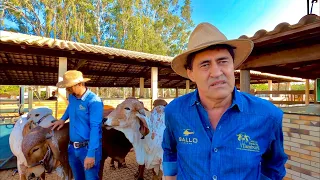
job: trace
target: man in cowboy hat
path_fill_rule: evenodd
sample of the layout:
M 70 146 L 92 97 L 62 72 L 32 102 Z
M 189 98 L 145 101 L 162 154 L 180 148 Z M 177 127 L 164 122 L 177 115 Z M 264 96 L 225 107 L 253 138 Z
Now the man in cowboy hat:
M 167 180 L 176 178 L 183 180 L 199 179 L 203 180 L 216 179 L 282 179 L 286 173 L 284 165 L 287 159 L 283 146 L 282 118 L 284 113 L 270 102 L 239 91 L 235 88 L 235 81 L 234 70 L 240 66 L 250 54 L 253 48 L 253 42 L 245 39 L 228 40 L 217 28 L 208 23 L 201 23 L 194 30 L 189 39 L 187 50 L 173 59 L 172 68 L 178 74 L 193 81 L 198 86 L 195 91 L 175 99 L 166 106 L 165 112 L 166 116 L 165 120 L 166 126 L 162 146 L 164 151 L 163 160 L 163 173 Z
M 59 130 L 68 118 L 70 121 L 69 131 L 70 139 L 70 144 L 68 148 L 69 162 L 75 180 L 94 179 L 99 179 L 99 174 L 100 162 L 102 154 L 102 143 L 101 145 L 102 132 L 101 128 L 103 116 L 103 104 L 100 98 L 95 94 L 85 87 L 85 83 L 91 79 L 83 78 L 83 74 L 79 71 L 71 70 L 65 73 L 63 77 L 63 81 L 57 83 L 57 87 L 66 89 L 69 94 L 69 104 L 64 114 L 61 119 L 51 124 L 53 129 L 57 128 Z

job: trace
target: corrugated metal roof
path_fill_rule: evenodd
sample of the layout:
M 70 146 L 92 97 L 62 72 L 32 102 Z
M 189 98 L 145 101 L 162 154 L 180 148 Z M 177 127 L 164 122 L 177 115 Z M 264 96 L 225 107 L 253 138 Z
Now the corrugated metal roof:
M 276 34 L 293 30 L 299 28 L 303 26 L 315 24 L 319 24 L 320 22 L 320 18 L 318 15 L 314 14 L 308 14 L 310 15 L 306 15 L 301 18 L 298 23 L 290 25 L 290 24 L 286 22 L 280 23 L 273 29 L 275 30 L 269 31 L 269 32 L 264 29 L 259 30 L 251 37 L 249 37 L 245 35 L 240 36 L 239 39 L 249 39 L 254 40 L 271 35 L 275 35 Z
M 45 47 L 56 49 L 66 50 L 71 51 L 77 51 L 90 53 L 94 53 L 113 56 L 119 56 L 132 59 L 141 59 L 154 61 L 167 62 L 171 62 L 172 58 L 173 57 L 152 54 L 139 52 L 120 49 L 101 46 L 89 44 L 82 43 L 50 38 L 38 36 L 30 35 L 19 33 L 4 31 L 0 31 L 0 42 L 20 44 L 24 44 L 32 46 Z

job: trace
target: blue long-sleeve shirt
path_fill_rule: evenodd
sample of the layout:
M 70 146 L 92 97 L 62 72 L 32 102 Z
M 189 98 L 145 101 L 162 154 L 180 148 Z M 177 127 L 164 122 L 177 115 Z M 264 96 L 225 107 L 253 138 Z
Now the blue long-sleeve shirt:
M 283 141 L 282 122 L 283 112 L 278 108 L 268 101 L 248 94 L 237 91 L 235 87 L 233 94 L 232 104 L 222 116 L 215 130 L 212 127 L 207 112 L 201 104 L 197 90 L 193 92 L 175 99 L 165 107 L 165 121 L 166 127 L 164 134 L 162 146 L 164 151 L 163 160 L 163 172 L 165 176 L 176 176 L 180 180 L 207 180 L 211 179 L 216 180 L 244 179 L 248 180 L 267 179 L 281 179 L 286 175 L 285 165 L 287 158 L 283 146 Z
M 91 157 L 95 158 L 95 152 L 101 143 L 99 142 L 102 137 L 102 130 L 101 128 L 103 116 L 103 103 L 99 97 L 88 89 L 87 89 L 84 95 L 79 99 L 70 93 L 69 98 L 69 103 L 65 112 L 61 119 L 64 120 L 70 119 L 69 132 L 70 140 L 74 142 L 80 142 L 89 141 L 87 157 Z

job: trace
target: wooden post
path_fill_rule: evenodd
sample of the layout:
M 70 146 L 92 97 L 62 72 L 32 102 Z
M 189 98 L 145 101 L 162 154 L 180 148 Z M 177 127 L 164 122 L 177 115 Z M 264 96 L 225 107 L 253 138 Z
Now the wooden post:
M 144 78 L 142 77 L 140 77 L 140 82 L 139 87 L 140 85 L 139 91 L 140 89 L 139 96 L 140 98 L 144 98 Z
M 269 91 L 272 91 L 272 80 L 268 80 L 268 87 Z M 272 100 L 272 94 L 269 94 L 269 100 Z
M 132 87 L 132 97 L 135 97 L 135 87 Z
M 309 92 L 310 88 L 309 83 L 309 79 L 306 79 L 305 82 L 305 105 L 309 105 Z
M 176 92 L 175 90 L 176 94 L 176 97 L 180 96 L 179 95 L 178 87 L 176 87 Z
M 37 90 L 36 90 L 39 100 L 41 99 L 41 86 L 37 86 Z
M 151 99 L 152 97 L 152 102 L 158 98 L 158 67 L 152 67 L 151 70 L 151 93 L 152 91 L 151 95 L 152 93 Z
M 99 91 L 99 87 L 96 87 L 96 95 L 99 96 L 100 95 Z
M 186 93 L 187 95 L 190 91 L 190 80 L 186 80 Z
M 29 89 L 28 92 L 28 111 L 30 112 L 32 110 L 33 106 L 33 91 L 32 87 L 27 88 Z
M 314 94 L 314 104 L 315 104 L 319 103 L 317 101 L 317 89 L 318 91 L 317 86 L 317 79 L 315 79 L 314 82 L 314 92 L 313 90 Z
M 19 99 L 19 115 L 22 115 L 24 111 L 25 97 L 24 95 L 25 91 L 25 86 L 20 86 Z
M 250 93 L 250 70 L 240 70 L 240 91 Z
M 291 82 L 288 82 L 288 91 L 291 91 Z M 292 100 L 293 98 L 292 94 L 291 93 L 290 96 L 289 101 L 294 101 Z
M 51 90 L 49 86 L 46 86 L 46 98 L 49 98 L 51 95 Z

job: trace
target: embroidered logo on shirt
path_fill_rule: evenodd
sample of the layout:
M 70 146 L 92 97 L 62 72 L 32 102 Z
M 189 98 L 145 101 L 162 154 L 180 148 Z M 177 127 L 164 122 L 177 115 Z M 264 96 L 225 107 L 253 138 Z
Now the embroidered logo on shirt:
M 79 107 L 80 110 L 86 110 L 86 108 L 80 104 Z
M 184 136 L 188 136 L 192 134 L 193 134 L 195 133 L 189 130 L 191 129 L 187 129 L 183 132 Z
M 260 150 L 260 148 L 257 141 L 251 140 L 250 135 L 249 137 L 246 133 L 242 132 L 239 134 L 237 134 L 238 140 L 240 143 L 240 148 L 236 148 L 240 150 L 250 151 L 259 152 Z
M 189 129 L 185 129 L 182 133 L 184 137 L 179 137 L 178 140 L 179 138 L 179 142 L 186 144 L 195 144 L 199 141 L 198 140 L 196 137 L 192 137 L 195 133 L 195 132 Z

